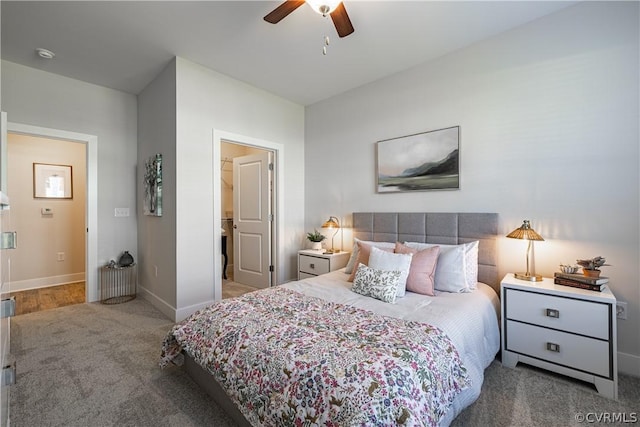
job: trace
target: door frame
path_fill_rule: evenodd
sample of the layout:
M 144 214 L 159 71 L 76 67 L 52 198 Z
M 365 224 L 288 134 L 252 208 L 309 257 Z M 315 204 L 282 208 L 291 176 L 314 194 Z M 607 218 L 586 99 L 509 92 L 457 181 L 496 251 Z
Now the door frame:
M 85 220 L 87 230 L 85 242 L 86 257 L 85 262 L 85 277 L 86 281 L 85 292 L 86 302 L 94 302 L 99 300 L 97 279 L 98 275 L 98 263 L 97 214 L 98 210 L 97 183 L 97 136 L 38 126 L 29 125 L 12 122 L 7 122 L 7 132 L 12 133 L 82 143 L 86 144 L 86 174 L 87 184 Z
M 273 176 L 273 226 L 271 243 L 273 268 L 271 284 L 276 285 L 283 282 L 281 276 L 280 261 L 285 256 L 282 252 L 284 247 L 283 235 L 285 215 L 284 210 L 284 145 L 275 142 L 233 133 L 217 129 L 213 129 L 213 214 L 214 225 L 213 230 L 215 262 L 214 267 L 214 300 L 222 300 L 222 283 L 221 222 L 222 218 L 220 189 L 222 184 L 220 167 L 221 159 L 221 142 L 224 141 L 236 144 L 250 146 L 272 152 L 274 165 Z

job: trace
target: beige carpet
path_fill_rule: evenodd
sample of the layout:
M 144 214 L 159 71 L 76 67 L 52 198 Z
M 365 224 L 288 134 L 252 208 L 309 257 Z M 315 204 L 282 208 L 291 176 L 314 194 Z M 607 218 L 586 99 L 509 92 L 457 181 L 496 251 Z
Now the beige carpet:
M 18 316 L 12 319 L 12 352 L 17 361 L 17 384 L 11 387 L 10 411 L 12 427 L 69 426 L 139 426 L 144 427 L 181 426 L 206 426 L 225 427 L 234 425 L 218 406 L 179 368 L 159 369 L 158 364 L 161 342 L 173 324 L 145 300 L 140 298 L 118 305 L 82 304 Z M 591 386 L 520 365 L 515 369 L 506 369 L 495 360 L 487 370 L 483 391 L 477 402 L 462 413 L 452 425 L 459 426 L 579 426 L 575 418 L 581 414 L 624 413 L 629 415 L 640 412 L 640 379 L 621 375 L 618 402 L 603 398 L 596 394 Z
M 10 403 L 11 425 L 30 427 L 58 426 L 62 427 L 125 426 L 174 426 L 178 427 L 201 426 L 232 426 L 231 421 L 180 368 L 160 369 L 158 365 L 162 340 L 174 324 L 141 297 L 129 302 L 116 305 L 105 305 L 97 303 L 75 305 L 13 317 L 11 324 L 11 350 L 17 363 L 17 383 L 11 387 Z

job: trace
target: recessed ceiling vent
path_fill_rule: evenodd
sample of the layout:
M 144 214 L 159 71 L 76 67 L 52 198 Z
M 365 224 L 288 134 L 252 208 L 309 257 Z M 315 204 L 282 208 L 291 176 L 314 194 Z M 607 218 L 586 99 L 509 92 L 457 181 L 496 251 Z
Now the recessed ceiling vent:
M 36 51 L 37 55 L 41 58 L 46 59 L 52 59 L 55 57 L 55 53 L 47 49 L 41 48 L 37 48 Z

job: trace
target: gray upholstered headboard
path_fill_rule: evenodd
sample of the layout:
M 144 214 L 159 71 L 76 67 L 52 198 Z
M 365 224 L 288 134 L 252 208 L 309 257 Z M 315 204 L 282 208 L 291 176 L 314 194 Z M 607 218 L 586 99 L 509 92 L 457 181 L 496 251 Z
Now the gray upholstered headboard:
M 401 242 L 408 241 L 428 243 L 453 244 L 460 244 L 472 241 L 479 240 L 479 254 L 478 261 L 479 265 L 478 280 L 491 286 L 499 292 L 497 257 L 498 213 L 370 213 L 354 212 L 352 220 L 354 237 L 361 240 L 376 241 Z

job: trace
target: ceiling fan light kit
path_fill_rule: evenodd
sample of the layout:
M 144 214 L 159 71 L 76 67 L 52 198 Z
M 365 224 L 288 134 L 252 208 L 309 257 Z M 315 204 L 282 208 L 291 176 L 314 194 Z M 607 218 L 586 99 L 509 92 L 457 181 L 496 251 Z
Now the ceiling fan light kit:
M 341 3 L 340 0 L 306 0 L 306 2 L 313 10 L 322 15 L 325 16 L 333 12 L 338 6 Z
M 343 3 L 338 0 L 307 0 L 306 3 L 315 11 L 325 16 L 330 15 L 338 34 L 341 38 L 349 35 L 354 32 L 354 28 L 347 13 Z M 264 20 L 272 24 L 276 24 L 306 2 L 299 0 L 286 0 L 275 9 L 264 17 Z

